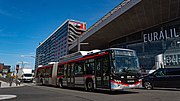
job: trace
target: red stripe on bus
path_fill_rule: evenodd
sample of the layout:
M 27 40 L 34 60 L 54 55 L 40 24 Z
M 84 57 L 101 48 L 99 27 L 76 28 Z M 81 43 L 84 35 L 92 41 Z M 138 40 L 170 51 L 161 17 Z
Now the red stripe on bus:
M 126 85 L 124 86 L 128 86 L 130 85 L 125 83 L 119 82 L 117 82 L 113 80 L 109 81 L 116 84 Z
M 46 68 L 52 68 L 54 66 L 52 65 L 47 65 L 49 66 L 40 67 L 36 69 L 38 70 Z
M 63 76 L 57 76 L 57 78 L 63 78 Z
M 127 86 L 132 85 L 132 84 L 128 84 L 120 82 L 116 82 L 113 80 L 109 81 L 116 84 L 121 84 Z M 140 84 L 142 82 L 140 81 L 135 83 L 134 84 L 135 85 Z
M 136 82 L 135 85 L 139 84 L 143 81 L 138 81 L 140 82 Z
M 59 63 L 58 65 L 66 64 L 70 63 L 84 60 L 93 58 L 105 55 L 109 54 L 107 53 L 109 52 L 105 52 L 101 54 L 98 54 L 90 56 L 85 56 L 85 57 L 74 60 L 71 60 L 67 62 Z
M 111 83 L 119 84 L 123 84 L 120 82 L 115 82 L 114 80 L 110 80 Z
M 91 75 L 86 75 L 83 77 L 88 78 L 93 78 L 95 76 Z

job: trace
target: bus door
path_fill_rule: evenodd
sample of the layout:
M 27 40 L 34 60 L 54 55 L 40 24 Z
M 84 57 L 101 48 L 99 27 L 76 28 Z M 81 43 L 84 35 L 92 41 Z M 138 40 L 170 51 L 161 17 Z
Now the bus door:
M 74 77 L 75 81 L 75 85 L 78 87 L 82 86 L 83 88 L 84 86 L 84 69 L 83 62 L 77 62 L 74 67 L 74 71 L 75 75 Z
M 109 60 L 108 56 L 102 56 L 104 57 L 97 58 L 96 67 L 96 84 L 97 88 L 109 88 L 109 73 L 110 75 L 109 70 L 110 72 L 109 67 Z
M 74 68 L 73 70 L 74 64 L 68 64 L 67 73 L 67 86 L 70 87 L 74 87 L 74 80 L 75 82 L 74 77 Z
M 44 76 L 43 77 L 44 73 L 44 69 L 42 68 L 38 68 L 40 69 L 36 69 L 36 82 L 38 83 L 42 83 L 42 80 Z
M 47 67 L 49 68 L 45 68 L 45 72 L 44 76 L 45 74 L 43 84 L 49 85 L 50 83 L 51 85 L 52 72 L 52 67 Z

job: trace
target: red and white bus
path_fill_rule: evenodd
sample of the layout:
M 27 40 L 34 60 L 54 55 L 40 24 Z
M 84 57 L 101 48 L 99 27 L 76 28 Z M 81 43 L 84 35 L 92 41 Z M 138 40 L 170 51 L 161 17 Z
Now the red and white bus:
M 57 73 L 57 67 L 58 63 L 57 62 L 53 62 L 45 66 L 39 67 L 36 69 L 35 74 L 35 80 L 37 83 L 38 85 L 40 83 L 42 85 L 55 85 L 56 87 Z
M 107 89 L 111 91 L 116 90 L 120 90 L 128 88 L 134 88 L 141 87 L 141 83 L 142 81 L 140 77 L 141 77 L 138 59 L 134 50 L 118 48 L 109 48 L 111 49 L 101 50 L 102 51 L 98 50 L 88 52 L 86 51 L 82 51 L 65 56 L 60 59 L 60 62 L 48 65 L 43 67 L 37 68 L 36 75 L 36 82 L 38 83 L 63 87 L 65 86 L 68 87 L 82 87 L 89 91 L 91 91 L 95 89 Z

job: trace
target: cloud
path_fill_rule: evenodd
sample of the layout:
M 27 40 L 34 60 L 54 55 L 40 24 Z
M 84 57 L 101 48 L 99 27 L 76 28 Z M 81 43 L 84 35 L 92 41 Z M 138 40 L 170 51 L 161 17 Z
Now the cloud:
M 22 10 L 18 9 L 14 7 L 12 9 L 11 7 L 9 11 L 7 10 L 1 9 L 0 7 L 0 15 L 12 18 L 18 19 L 22 19 L 22 14 L 25 12 Z
M 20 33 L 16 32 L 8 31 L 8 29 L 6 28 L 0 28 L 0 34 L 1 32 L 0 37 L 20 37 L 21 36 Z
M 0 55 L 10 56 L 14 55 L 15 56 L 19 56 L 19 54 L 15 53 L 2 53 L 1 49 L 0 51 Z
M 2 34 L 4 33 L 0 34 L 0 37 L 19 37 L 19 35 L 15 35 L 7 33 L 8 34 Z M 3 32 L 4 30 L 1 31 L 0 29 L 0 32 Z
M 33 55 L 20 55 L 20 57 L 25 58 L 25 57 L 30 58 L 35 58 L 35 56 Z

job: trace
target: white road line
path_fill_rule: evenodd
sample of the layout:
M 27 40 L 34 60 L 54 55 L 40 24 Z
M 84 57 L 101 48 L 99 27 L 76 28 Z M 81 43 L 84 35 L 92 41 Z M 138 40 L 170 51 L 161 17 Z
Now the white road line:
M 18 97 L 15 95 L 0 95 L 0 100 L 10 99 Z

